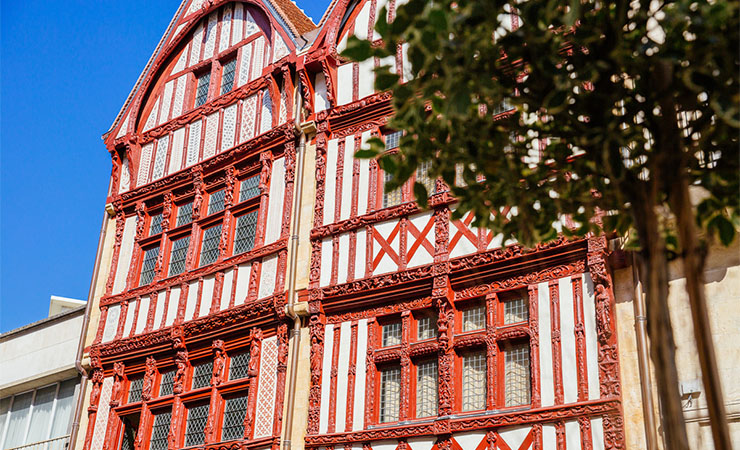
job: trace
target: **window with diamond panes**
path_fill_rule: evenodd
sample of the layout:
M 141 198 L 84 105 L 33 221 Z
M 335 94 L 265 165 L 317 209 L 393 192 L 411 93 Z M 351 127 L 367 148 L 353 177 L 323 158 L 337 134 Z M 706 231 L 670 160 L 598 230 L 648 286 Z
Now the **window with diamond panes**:
M 242 181 L 240 187 L 239 201 L 241 202 L 257 196 L 260 194 L 259 189 L 259 175 L 255 175 Z
M 430 177 L 428 173 L 431 168 L 432 164 L 430 161 L 426 161 L 419 164 L 416 171 L 416 181 L 422 184 L 426 188 L 427 194 L 430 196 L 436 193 L 436 184 L 435 179 Z
M 236 67 L 236 58 L 233 58 L 222 66 L 221 94 L 223 95 L 229 92 L 233 89 Z
M 423 361 L 417 364 L 416 397 L 416 418 L 433 416 L 437 416 L 438 399 L 438 364 L 436 360 Z
M 141 286 L 149 284 L 153 279 L 155 275 L 156 264 L 159 253 L 159 247 L 154 247 L 144 251 L 144 255 L 141 268 L 140 285 Z
M 462 311 L 462 331 L 464 332 L 478 330 L 485 328 L 486 322 L 486 308 L 484 304 L 475 304 L 464 308 Z
M 212 374 L 213 368 L 213 361 L 209 361 L 196 365 L 194 368 L 192 384 L 192 389 L 196 389 L 205 387 L 209 386 Z
M 208 209 L 208 215 L 214 214 L 214 213 L 222 211 L 224 209 L 225 191 L 224 189 L 217 191 L 210 195 Z
M 486 375 L 487 371 L 486 356 L 485 351 L 477 351 L 464 354 L 462 357 L 462 411 L 472 411 L 485 409 L 486 393 Z
M 400 139 L 403 135 L 403 131 L 398 131 L 385 135 L 385 149 L 388 150 L 394 149 L 399 147 Z
M 171 411 L 166 411 L 168 412 L 155 413 L 151 436 L 149 444 L 149 450 L 168 450 L 168 435 L 170 427 L 171 417 Z
M 162 214 L 160 213 L 155 215 L 151 217 L 149 232 L 150 236 L 158 234 L 162 232 Z
M 399 421 L 400 401 L 400 384 L 401 371 L 399 367 L 390 367 L 380 370 L 381 379 L 380 382 L 380 400 L 379 423 Z
M 159 396 L 163 396 L 172 395 L 173 393 L 175 370 L 169 370 L 171 371 L 164 372 L 161 376 L 160 386 L 159 391 Z
M 230 359 L 229 374 L 229 380 L 241 379 L 246 377 L 248 373 L 248 369 L 250 358 L 250 352 L 244 352 L 237 354 L 233 355 Z
M 241 439 L 243 438 L 244 430 L 244 421 L 248 404 L 247 397 L 246 395 L 241 397 L 230 398 L 225 401 L 222 432 L 221 441 L 227 441 Z
M 169 266 L 169 276 L 179 275 L 184 272 L 188 248 L 190 241 L 190 235 L 182 238 L 172 241 Z
M 141 401 L 141 398 L 143 386 L 143 378 L 137 378 L 130 381 L 128 399 L 128 403 L 133 403 Z
M 176 226 L 181 226 L 191 222 L 192 220 L 192 206 L 194 205 L 190 202 L 179 206 L 176 221 Z
M 402 326 L 401 322 L 392 322 L 394 323 L 389 323 L 382 326 L 382 346 L 385 347 L 397 345 L 401 345 L 402 333 Z
M 200 267 L 214 263 L 217 259 L 219 254 L 219 244 L 221 235 L 222 225 L 220 224 L 207 229 L 203 233 L 203 238 L 201 246 L 200 261 Z
M 515 298 L 516 299 L 508 300 L 503 302 L 504 310 L 504 324 L 511 324 L 528 321 L 528 303 L 525 297 Z
M 437 336 L 437 332 L 436 317 L 434 317 L 430 314 L 420 316 L 417 320 L 417 340 L 422 340 L 434 338 Z
M 209 411 L 209 404 L 200 405 L 188 408 L 187 421 L 185 437 L 185 447 L 188 447 L 203 444 L 205 439 L 204 430 L 207 422 Z
M 136 436 L 137 429 L 134 424 L 129 421 L 128 418 L 123 418 L 123 432 L 122 434 L 120 450 L 134 450 L 135 434 Z
M 258 216 L 258 211 L 254 211 L 237 217 L 233 254 L 236 255 L 252 250 L 254 244 L 256 233 L 256 228 Z
M 505 363 L 505 406 L 516 406 L 529 404 L 531 391 L 530 384 L 530 372 L 529 349 L 528 343 L 522 343 L 510 344 L 508 343 L 504 345 Z
M 198 107 L 202 105 L 207 101 L 210 82 L 210 72 L 207 72 L 197 78 L 197 84 L 195 100 L 195 107 Z

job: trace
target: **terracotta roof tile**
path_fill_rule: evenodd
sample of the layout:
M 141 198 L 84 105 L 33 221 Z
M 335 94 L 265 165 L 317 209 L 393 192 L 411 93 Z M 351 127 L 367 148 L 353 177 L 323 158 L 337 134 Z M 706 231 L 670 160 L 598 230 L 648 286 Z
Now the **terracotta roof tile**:
M 289 20 L 298 32 L 299 34 L 303 34 L 316 28 L 317 27 L 292 0 L 272 0 L 274 4 L 275 4 L 280 8 L 287 20 Z

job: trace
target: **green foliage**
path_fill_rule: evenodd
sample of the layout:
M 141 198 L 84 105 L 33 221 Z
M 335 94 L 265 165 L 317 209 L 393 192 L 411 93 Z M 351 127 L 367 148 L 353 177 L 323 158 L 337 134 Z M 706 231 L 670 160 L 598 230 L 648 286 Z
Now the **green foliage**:
M 383 143 L 376 139 L 356 156 L 379 159 L 382 168 L 395 176 L 389 187 L 401 186 L 412 175 L 420 162 L 431 161 L 430 175 L 442 178 L 459 200 L 455 216 L 474 210 L 476 223 L 528 244 L 554 238 L 565 215 L 580 225 L 563 233 L 579 235 L 598 230 L 593 218 L 597 211 L 605 212 L 604 227 L 630 237 L 629 245 L 636 246 L 635 220 L 641 218 L 638 206 L 646 202 L 665 212 L 666 244 L 672 242 L 669 192 L 682 175 L 688 177 L 693 190 L 700 189 L 704 196 L 696 211 L 696 223 L 726 244 L 733 240 L 738 223 L 739 199 L 740 59 L 738 3 L 719 0 L 637 1 L 629 2 L 526 0 L 514 2 L 520 27 L 514 31 L 504 28 L 512 3 L 500 0 L 411 0 L 398 8 L 393 23 L 387 24 L 383 10 L 375 28 L 382 38 L 380 47 L 350 37 L 344 56 L 358 60 L 395 54 L 398 43 L 406 43 L 414 79 L 404 82 L 386 66 L 376 69 L 376 89 L 392 91 L 395 114 L 388 126 L 406 131 L 398 155 L 384 155 Z M 420 203 L 425 204 L 427 191 L 417 183 L 413 189 Z M 456 166 L 462 167 L 462 182 L 456 182 Z M 499 115 L 504 102 L 514 109 Z M 503 214 L 510 205 L 515 213 Z

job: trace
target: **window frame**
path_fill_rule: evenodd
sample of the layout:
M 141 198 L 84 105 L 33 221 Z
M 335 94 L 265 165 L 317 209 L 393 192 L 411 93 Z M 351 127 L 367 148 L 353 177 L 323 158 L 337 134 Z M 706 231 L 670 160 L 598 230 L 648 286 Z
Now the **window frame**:
M 211 86 L 213 81 L 212 64 L 209 62 L 208 64 L 198 70 L 191 72 L 192 76 L 192 99 L 190 102 L 191 107 L 190 111 L 201 107 L 213 99 L 211 97 Z M 205 99 L 203 99 L 202 103 L 199 103 L 199 96 L 200 80 L 208 76 L 208 84 L 206 90 Z

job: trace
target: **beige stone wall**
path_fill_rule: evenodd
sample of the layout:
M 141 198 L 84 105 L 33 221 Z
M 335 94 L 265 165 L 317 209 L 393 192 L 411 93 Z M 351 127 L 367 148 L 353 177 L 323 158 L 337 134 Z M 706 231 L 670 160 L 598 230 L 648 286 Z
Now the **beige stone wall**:
M 740 341 L 740 244 L 736 243 L 729 248 L 715 247 L 710 252 L 705 271 L 706 294 L 712 331 L 731 435 L 736 445 L 740 445 L 740 378 L 737 374 L 740 370 L 740 353 L 738 349 Z M 680 261 L 673 261 L 670 266 L 670 283 L 669 302 L 674 334 L 679 381 L 686 387 L 696 383 L 699 393 L 682 397 L 691 449 L 714 449 L 706 408 L 706 396 L 701 385 L 701 374 L 693 332 L 692 320 Z M 615 272 L 614 276 L 622 378 L 625 424 L 626 448 L 645 448 L 645 436 L 635 335 L 633 302 L 634 290 L 632 271 L 629 267 Z M 659 419 L 657 395 L 654 390 L 656 406 L 655 416 Z

